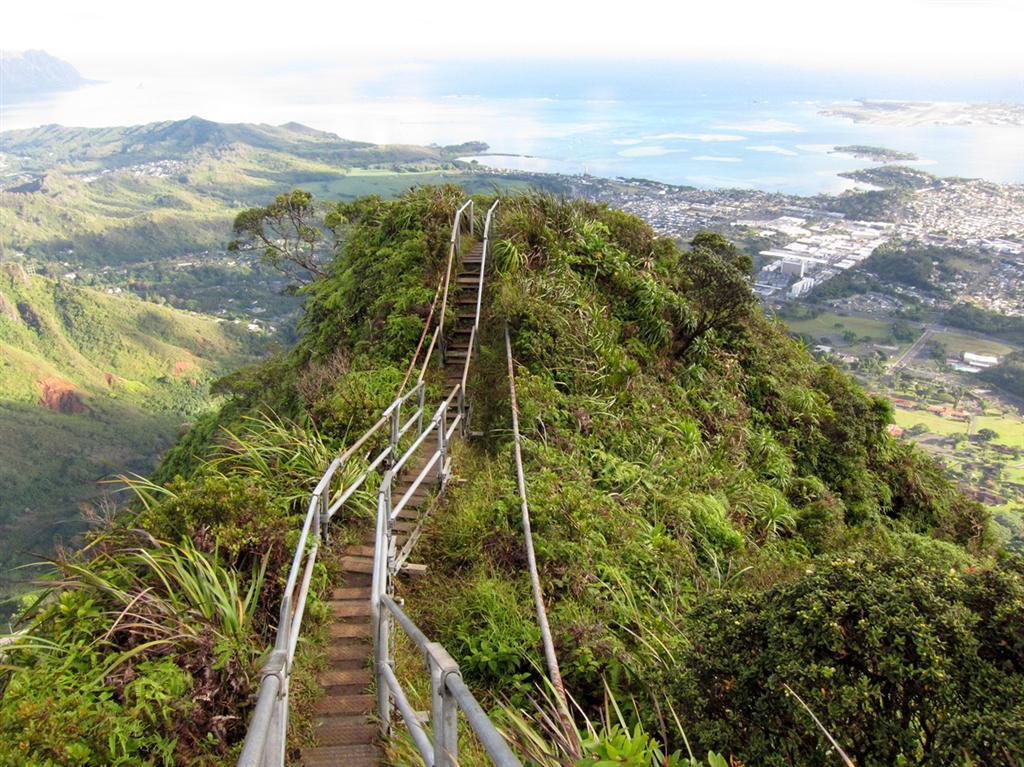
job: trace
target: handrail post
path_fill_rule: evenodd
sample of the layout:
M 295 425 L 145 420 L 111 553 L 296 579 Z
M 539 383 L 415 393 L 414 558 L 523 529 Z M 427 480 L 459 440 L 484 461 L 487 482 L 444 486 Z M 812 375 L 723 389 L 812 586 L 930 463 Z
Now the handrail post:
M 400 404 L 392 410 L 390 417 L 389 430 L 389 445 L 390 455 L 388 461 L 388 465 L 393 465 L 398 455 L 398 435 L 400 427 Z
M 461 436 L 465 436 L 466 432 L 466 423 L 467 419 L 466 408 L 465 388 L 460 384 L 459 389 L 458 401 L 459 427 L 459 432 Z
M 392 473 L 389 469 L 384 475 L 378 497 L 378 512 L 374 567 L 371 592 L 371 610 L 373 622 L 374 642 L 374 669 L 377 697 L 377 711 L 383 732 L 388 734 L 390 727 L 390 719 L 391 697 L 384 670 L 389 661 L 389 626 L 388 613 L 381 604 L 381 597 L 387 590 L 388 573 L 387 552 L 390 537 L 388 533 L 391 508 L 391 487 Z
M 460 675 L 459 666 L 438 642 L 430 642 L 427 646 L 427 658 L 431 676 L 432 696 L 432 708 L 431 717 L 433 733 L 434 759 L 434 767 L 456 767 L 458 763 L 458 709 L 456 700 L 447 686 L 447 680 L 450 675 Z
M 417 425 L 417 436 L 421 435 L 423 431 L 424 410 L 425 404 L 425 385 L 421 380 L 418 384 L 418 411 L 419 413 Z
M 323 490 L 321 493 L 315 493 L 313 497 L 315 501 L 315 516 L 314 527 L 319 534 L 322 543 L 326 544 L 328 539 L 328 532 L 329 518 L 327 513 L 327 507 L 324 502 Z M 328 500 L 330 497 L 330 483 L 328 482 L 326 489 L 326 493 Z
M 437 420 L 438 436 L 438 445 L 439 459 L 437 465 L 437 481 L 439 487 L 443 487 L 445 479 L 444 471 L 447 449 L 446 441 L 447 421 L 447 404 L 439 410 L 441 417 Z

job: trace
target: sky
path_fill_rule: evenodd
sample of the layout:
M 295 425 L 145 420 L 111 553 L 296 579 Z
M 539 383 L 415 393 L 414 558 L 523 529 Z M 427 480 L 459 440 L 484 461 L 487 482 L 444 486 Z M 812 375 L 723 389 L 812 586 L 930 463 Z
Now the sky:
M 0 14 L 0 47 L 10 50 L 41 48 L 76 65 L 86 77 L 103 78 L 130 70 L 139 74 L 198 73 L 210 68 L 247 73 L 329 64 L 345 66 L 355 74 L 406 61 L 494 59 L 581 59 L 721 60 L 840 71 L 893 72 L 911 76 L 1024 77 L 1024 0 L 654 0 L 588 1 L 519 0 L 515 3 L 466 3 L 389 0 L 385 2 L 307 2 L 187 0 L 153 4 L 131 0 L 40 0 L 5 4 Z

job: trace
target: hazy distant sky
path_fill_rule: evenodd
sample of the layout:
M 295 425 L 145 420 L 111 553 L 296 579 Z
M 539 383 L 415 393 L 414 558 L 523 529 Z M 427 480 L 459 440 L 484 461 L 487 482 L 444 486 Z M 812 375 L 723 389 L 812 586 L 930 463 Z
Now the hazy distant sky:
M 319 2 L 190 0 L 154 4 L 138 0 L 36 0 L 5 3 L 0 13 L 0 46 L 7 49 L 41 48 L 72 62 L 87 76 L 100 78 L 127 71 L 143 74 L 199 72 L 212 66 L 233 71 L 334 63 L 367 68 L 408 60 L 492 58 L 596 58 L 719 59 L 871 72 L 896 71 L 904 75 L 1019 76 L 1024 82 L 1024 0 L 629 0 L 574 2 L 531 0 L 462 3 L 395 0 Z

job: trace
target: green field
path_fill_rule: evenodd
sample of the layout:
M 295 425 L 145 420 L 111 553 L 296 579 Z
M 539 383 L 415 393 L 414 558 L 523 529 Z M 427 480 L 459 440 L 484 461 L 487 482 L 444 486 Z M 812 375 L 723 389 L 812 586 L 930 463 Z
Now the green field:
M 850 350 L 863 347 L 864 343 L 896 346 L 900 350 L 892 354 L 898 354 L 910 346 L 913 341 L 897 340 L 892 336 L 893 321 L 841 315 L 831 312 L 824 312 L 816 317 L 803 319 L 786 319 L 785 322 L 793 333 L 810 336 L 818 343 L 823 343 Z M 843 334 L 848 331 L 854 333 L 858 339 L 851 343 L 844 340 Z M 914 327 L 915 339 L 921 331 Z M 870 340 L 862 342 L 863 337 Z
M 923 410 L 913 410 L 894 405 L 895 423 L 906 430 L 918 424 L 925 425 L 930 433 L 945 436 L 949 436 L 953 434 L 966 434 L 968 429 L 968 422 L 961 420 L 948 418 Z
M 978 416 L 975 420 L 976 431 L 985 428 L 995 431 L 999 436 L 993 439 L 993 443 L 1024 450 L 1024 420 L 1010 414 L 997 415 L 999 416 L 987 415 Z
M 1003 356 L 1013 351 L 1014 347 L 995 340 L 966 335 L 954 332 L 934 332 L 931 337 L 945 346 L 948 355 L 959 357 L 965 352 Z

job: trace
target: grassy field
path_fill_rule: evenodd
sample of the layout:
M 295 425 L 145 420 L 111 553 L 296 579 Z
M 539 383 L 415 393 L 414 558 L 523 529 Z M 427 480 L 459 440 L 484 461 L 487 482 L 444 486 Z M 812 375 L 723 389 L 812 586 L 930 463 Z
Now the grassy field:
M 840 315 L 830 312 L 824 312 L 812 319 L 788 319 L 784 321 L 793 333 L 810 336 L 818 343 L 824 343 L 849 350 L 861 349 L 868 345 L 878 344 L 898 347 L 897 354 L 909 347 L 912 341 L 899 341 L 892 337 L 892 321 L 888 320 Z M 844 340 L 843 334 L 849 331 L 858 337 L 853 343 Z M 915 329 L 915 337 L 921 333 Z
M 995 431 L 999 436 L 993 439 L 993 443 L 1024 450 L 1024 419 L 1008 414 L 1000 415 L 980 415 L 975 420 L 976 431 L 985 428 Z
M 966 434 L 968 430 L 968 423 L 963 420 L 948 418 L 927 411 L 907 409 L 900 406 L 894 406 L 895 423 L 906 430 L 922 423 L 930 433 L 945 436 L 956 434 Z
M 999 341 L 960 334 L 953 332 L 937 332 L 932 334 L 931 338 L 945 345 L 948 355 L 959 357 L 965 352 L 1002 356 L 1014 351 L 1013 347 Z

